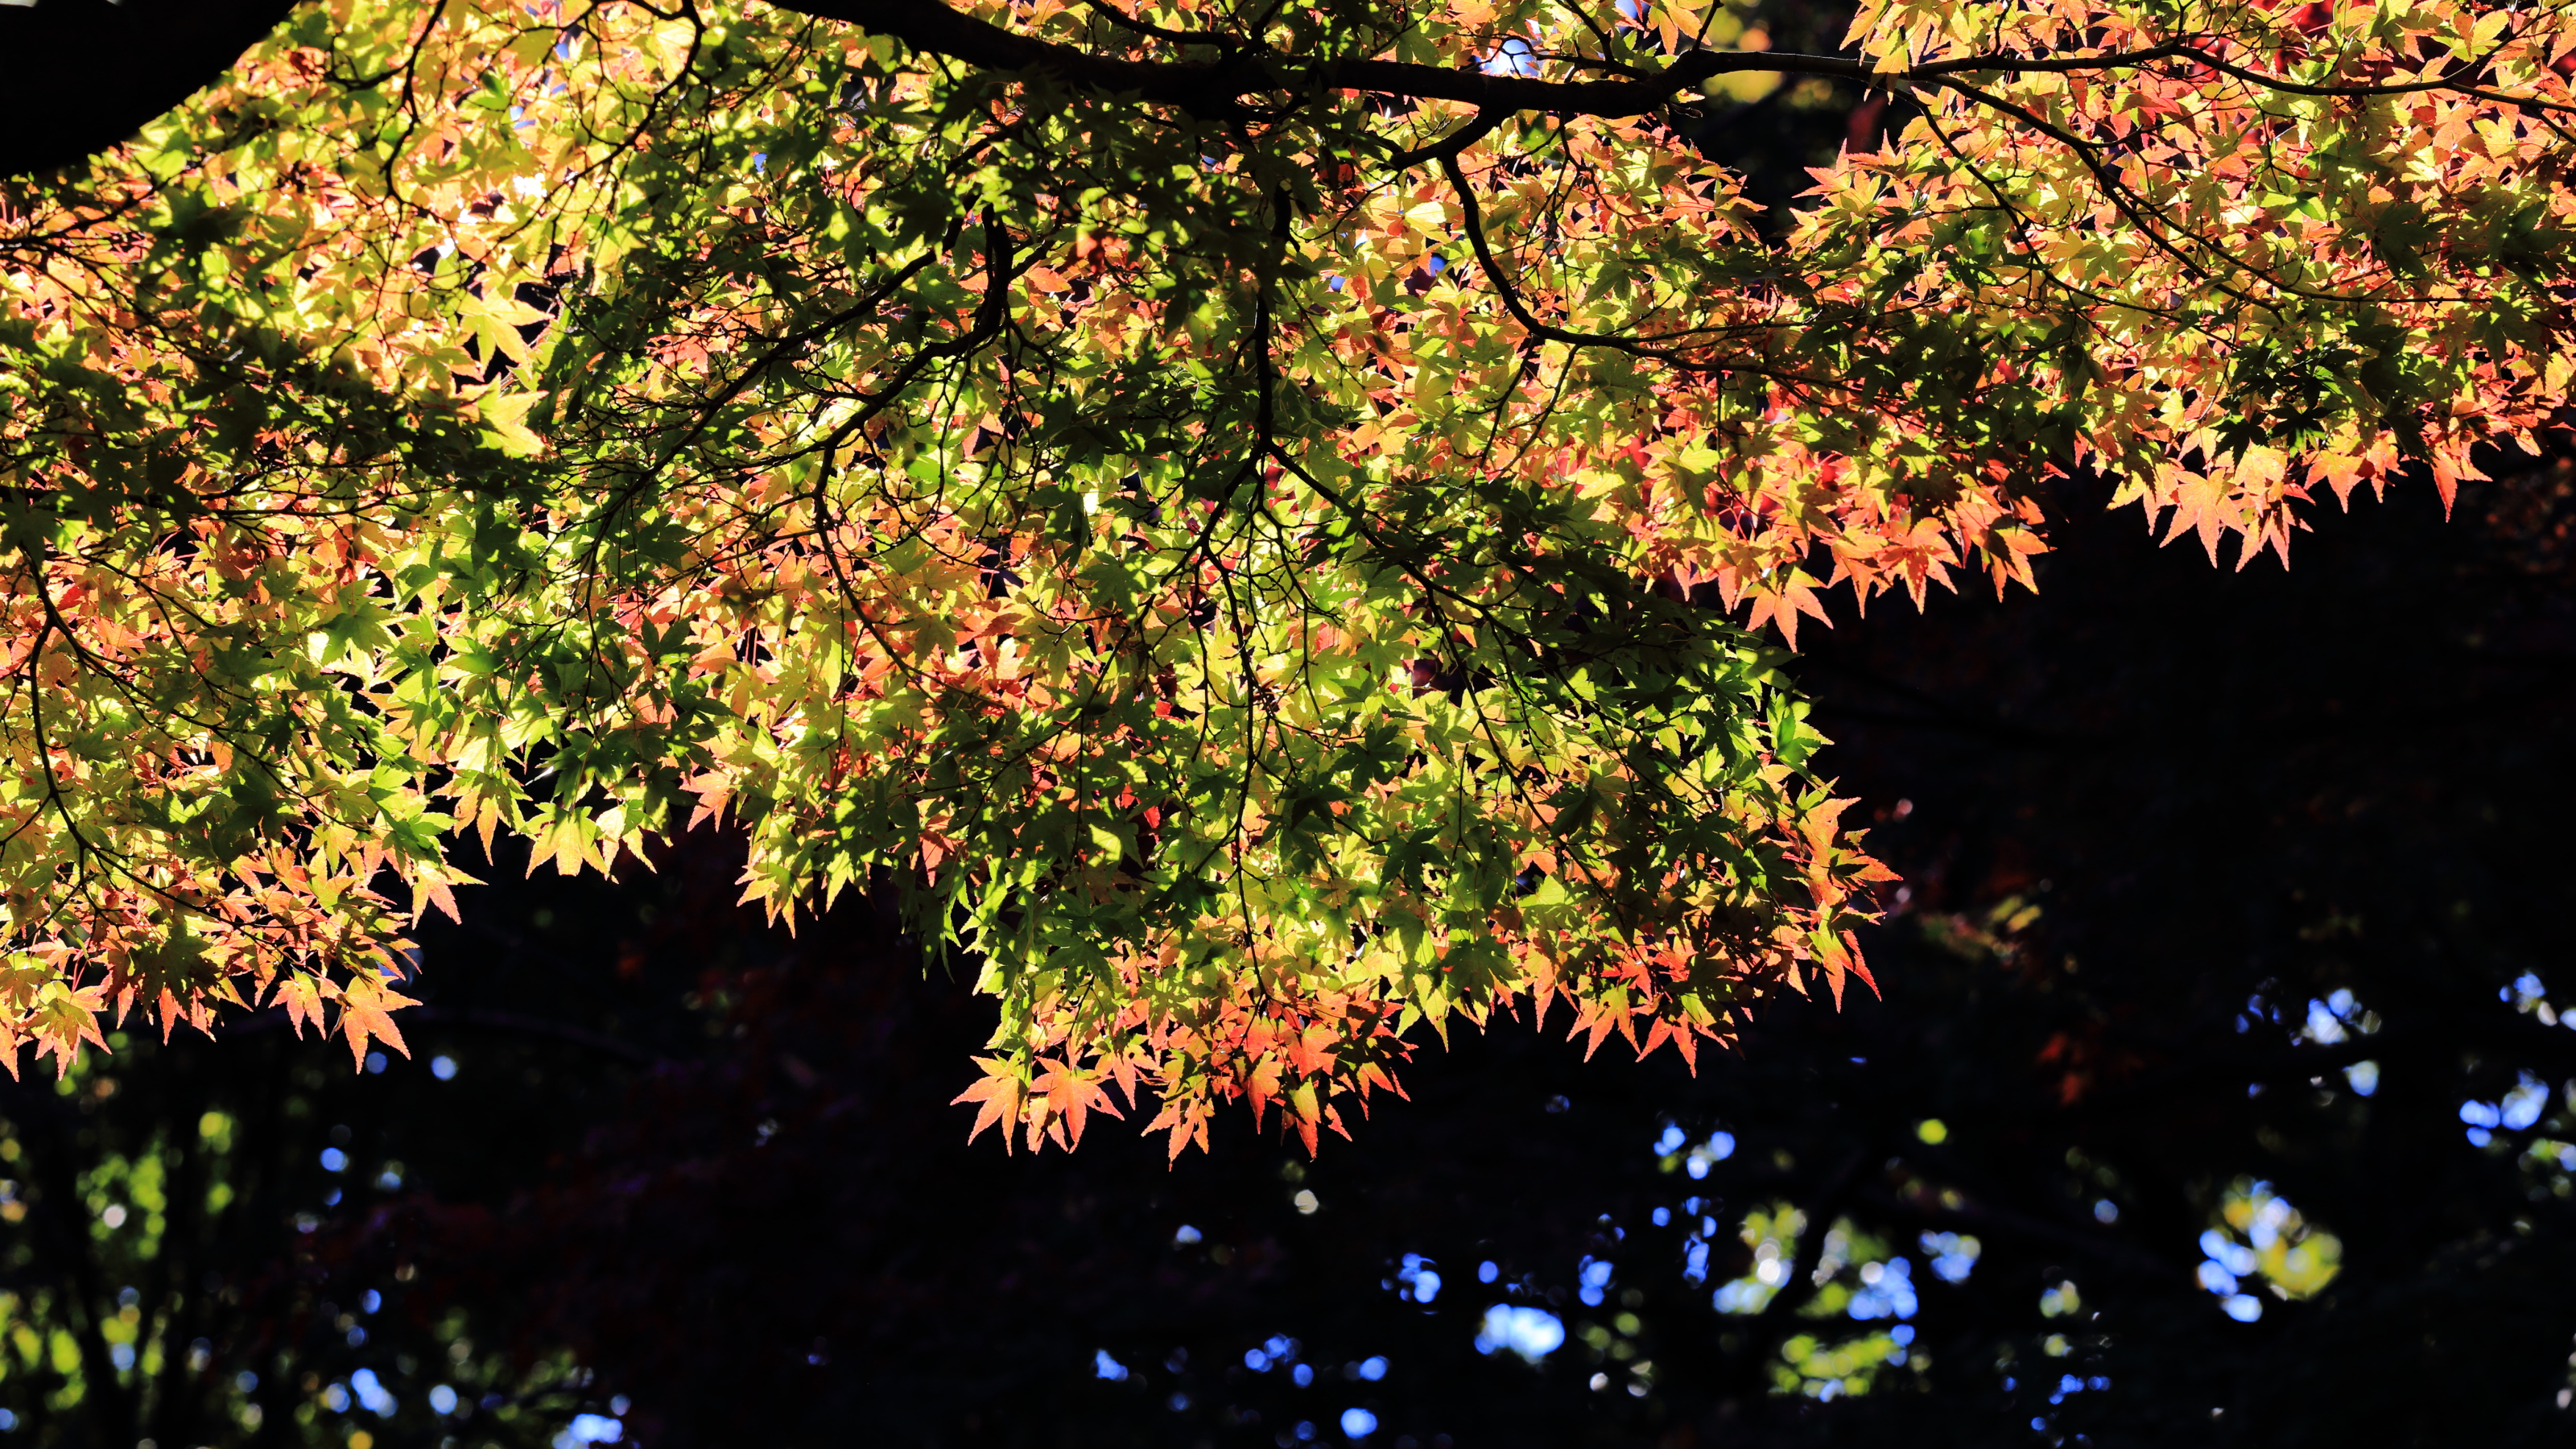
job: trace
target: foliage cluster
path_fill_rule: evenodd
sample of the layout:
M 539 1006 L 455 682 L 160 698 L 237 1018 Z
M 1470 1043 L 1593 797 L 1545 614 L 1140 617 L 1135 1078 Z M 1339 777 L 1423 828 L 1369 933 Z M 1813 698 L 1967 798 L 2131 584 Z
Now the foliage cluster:
M 423 997 L 405 1024 L 421 1059 L 351 1076 L 334 1042 L 295 1042 L 275 1009 L 214 1041 L 130 1039 L 56 1083 L 0 1084 L 14 1214 L 0 1212 L 0 1290 L 31 1329 L 100 1346 L 55 1377 L 0 1356 L 0 1402 L 30 1444 L 158 1443 L 532 1449 L 581 1423 L 654 1445 L 932 1444 L 1264 1447 L 1375 1418 L 1366 1444 L 1772 1445 L 2535 1446 L 2565 1442 L 2576 1257 L 2576 1051 L 2559 949 L 2576 616 L 2576 477 L 2566 471 L 2470 491 L 2447 527 L 2427 489 L 2319 531 L 2296 569 L 2219 577 L 2089 509 L 2069 510 L 2036 600 L 1945 599 L 1829 636 L 1806 661 L 1818 709 L 1912 894 L 1866 941 L 1888 997 L 1767 1006 L 1736 1053 L 1626 1063 L 1499 1019 L 1408 1074 L 1414 1097 L 1323 1157 L 1233 1132 L 1167 1170 L 1158 1144 L 1111 1133 L 1038 1161 L 964 1143 L 955 1094 L 990 1007 L 920 973 L 884 902 L 848 901 L 791 940 L 728 906 L 740 853 L 690 847 L 620 879 L 496 879 L 461 925 L 425 925 Z M 209 1106 L 234 1118 L 229 1151 L 193 1168 L 232 1205 L 190 1222 L 178 1186 Z
M 69 1063 L 104 1011 L 208 1027 L 220 1005 L 266 1003 L 397 1048 L 407 928 L 464 880 L 452 837 L 510 832 L 562 869 L 603 868 L 701 820 L 749 833 L 748 895 L 787 914 L 890 880 L 927 939 L 967 951 L 1004 1011 L 973 1098 L 1032 1147 L 1152 1095 L 1175 1153 L 1231 1098 L 1280 1111 L 1308 1143 L 1391 1078 L 1411 1028 L 1563 999 L 1592 1044 L 1731 1040 L 1747 1003 L 1783 988 L 1842 990 L 1883 880 L 1810 757 L 1820 740 L 1757 630 L 1791 641 L 1827 582 L 1922 597 L 1961 569 L 2028 581 L 2047 480 L 2084 469 L 2179 532 L 2286 551 L 2300 503 L 2425 468 L 2447 500 L 2485 441 L 2530 441 L 2570 380 L 2568 143 L 2576 17 L 2564 5 L 1866 4 L 1840 57 L 1780 54 L 1725 8 L 1481 0 L 1298 7 L 861 4 L 734 10 L 327 0 L 131 145 L 11 192 L 5 236 L 0 874 L 9 920 L 0 1032 Z M 1824 78 L 1910 97 L 1900 133 L 1845 151 L 1772 231 L 1708 151 L 1711 96 L 1755 71 Z

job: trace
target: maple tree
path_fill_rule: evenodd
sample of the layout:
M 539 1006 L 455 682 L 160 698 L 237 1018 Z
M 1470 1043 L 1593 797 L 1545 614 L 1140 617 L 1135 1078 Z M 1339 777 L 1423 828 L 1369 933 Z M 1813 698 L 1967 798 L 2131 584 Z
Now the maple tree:
M 1690 1053 L 1770 990 L 1843 989 L 1881 870 L 1845 828 L 1778 650 L 1838 583 L 1859 601 L 1974 575 L 2029 582 L 2047 479 L 2090 469 L 2178 535 L 2286 554 L 2302 505 L 2422 467 L 2447 499 L 2488 441 L 2532 442 L 2571 377 L 2568 159 L 2576 21 L 2565 5 L 1865 4 L 1842 57 L 1775 54 L 1720 5 L 943 6 L 919 0 L 735 9 L 335 2 L 301 10 L 208 89 L 113 152 L 8 192 L 1 854 L 10 918 L 0 1046 L 71 1059 L 109 1010 L 207 1027 L 221 1004 L 260 1000 L 397 1048 L 407 925 L 470 879 L 450 843 L 510 831 L 563 869 L 598 868 L 706 820 L 748 834 L 747 893 L 783 914 L 886 880 L 1002 1003 L 977 1119 L 1038 1146 L 1151 1093 L 1175 1153 L 1231 1098 L 1278 1109 L 1308 1143 L 1391 1077 L 1412 1025 L 1565 998 L 1580 1033 Z M 1912 99 L 1900 132 L 1825 169 L 1790 218 L 1763 217 L 1699 143 L 1751 75 L 1833 78 Z
M 2565 1439 L 2576 1116 L 2556 1091 L 2576 1070 L 2554 966 L 2575 631 L 2576 470 L 2469 488 L 2453 525 L 2423 488 L 2301 540 L 2298 569 L 2213 577 L 2193 550 L 2157 551 L 2088 479 L 2058 486 L 2040 596 L 1947 598 L 1810 639 L 1799 673 L 1910 894 L 1863 936 L 1888 997 L 1769 1004 L 1726 1054 L 1607 1061 L 1518 1025 L 1471 1033 L 1405 1075 L 1415 1102 L 1322 1156 L 1236 1130 L 1163 1172 L 1160 1142 L 1094 1131 L 1080 1153 L 1005 1160 L 946 1107 L 991 1023 L 988 1004 L 923 973 L 881 898 L 844 903 L 791 938 L 732 901 L 740 842 L 696 831 L 645 873 L 496 875 L 461 923 L 423 923 L 422 1007 L 400 1017 L 417 1057 L 350 1074 L 335 1041 L 293 1041 L 276 1009 L 162 1046 L 138 1023 L 69 1078 L 0 1085 L 1 1313 L 41 1334 L 0 1343 L 0 1400 L 28 1444 L 167 1443 L 545 1443 L 578 1412 L 624 1416 L 623 1443 L 836 1444 L 866 1415 L 873 1443 L 1267 1445 L 1365 1405 L 1382 1444 L 1747 1442 L 1991 1446 L 2029 1432 L 2131 1444 L 2417 1444 L 2555 1444 Z M 2287 1234 L 2248 1237 L 2249 1179 L 2341 1245 L 2329 1282 L 2296 1274 Z M 1558 1318 L 1565 1341 L 1533 1362 L 1483 1331 L 1496 1306 Z

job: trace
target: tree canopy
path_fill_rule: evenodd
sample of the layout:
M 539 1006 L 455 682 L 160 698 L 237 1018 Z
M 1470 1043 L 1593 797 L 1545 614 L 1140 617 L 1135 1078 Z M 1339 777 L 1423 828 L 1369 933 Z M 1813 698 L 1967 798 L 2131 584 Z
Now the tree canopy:
M 455 842 L 512 833 L 563 869 L 600 868 L 704 820 L 748 835 L 747 895 L 785 914 L 883 883 L 1001 999 L 978 1119 L 1036 1145 L 1152 1095 L 1175 1153 L 1231 1098 L 1281 1111 L 1310 1144 L 1403 1059 L 1407 1028 L 1563 998 L 1592 1044 L 1727 1041 L 1766 992 L 1845 988 L 1883 871 L 1846 827 L 1781 651 L 1836 584 L 1867 601 L 1972 576 L 2029 582 L 2048 480 L 2081 471 L 2179 537 L 2287 555 L 2302 506 L 2421 469 L 2448 500 L 2484 443 L 2532 440 L 2567 391 L 2576 17 L 2564 5 L 1865 4 L 1840 55 L 1784 54 L 1724 4 L 821 4 L 787 9 L 339 1 L 300 9 L 212 85 L 120 147 L 7 191 L 1 856 L 10 921 L 0 1045 L 71 1058 L 109 1010 L 207 1027 L 222 1004 L 261 1000 L 395 1046 L 409 925 L 468 879 Z M 1885 94 L 1892 127 L 1848 147 L 1788 212 L 1755 206 L 1725 156 L 1730 103 L 1786 78 Z
M 2576 469 L 2470 487 L 2452 525 L 2421 488 L 2302 539 L 2298 569 L 2213 576 L 2192 550 L 2156 551 L 2092 481 L 2062 485 L 2039 596 L 1940 598 L 1811 640 L 1799 671 L 1905 892 L 1862 937 L 1888 995 L 1767 1004 L 1734 1051 L 1629 1062 L 1500 1022 L 1407 1071 L 1413 1101 L 1323 1154 L 1236 1129 L 1164 1170 L 1160 1142 L 1107 1131 L 1040 1161 L 965 1142 L 957 1093 L 991 1009 L 920 967 L 879 899 L 844 901 L 791 939 L 733 900 L 741 842 L 698 831 L 612 880 L 500 871 L 459 923 L 426 921 L 410 1062 L 382 1049 L 356 1074 L 336 1041 L 294 1040 L 276 1008 L 161 1044 L 137 1021 L 73 1071 L 0 1085 L 0 1409 L 15 1445 L 190 1444 L 532 1449 L 622 1419 L 621 1443 L 811 1445 L 991 1446 L 1686 1445 L 2507 1446 L 2565 1443 L 2576 1236 L 2576 1034 L 2568 1024 L 2560 895 L 2576 706 Z

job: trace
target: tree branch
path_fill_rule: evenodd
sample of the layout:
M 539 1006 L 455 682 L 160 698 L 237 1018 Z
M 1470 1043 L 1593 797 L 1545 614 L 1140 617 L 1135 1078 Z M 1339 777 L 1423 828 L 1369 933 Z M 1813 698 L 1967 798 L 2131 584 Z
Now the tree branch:
M 1687 51 L 1659 70 L 1594 81 L 1547 80 L 1481 69 L 1359 58 L 1306 62 L 1268 50 L 1256 37 L 1172 33 L 1141 24 L 1106 3 L 1100 6 L 1122 30 L 1179 47 L 1217 49 L 1212 61 L 1146 61 L 1110 55 L 1024 35 L 929 0 L 777 0 L 781 9 L 844 23 L 986 71 L 1045 72 L 1080 88 L 1170 105 L 1209 119 L 1239 115 L 1244 97 L 1270 92 L 1344 91 L 1466 103 L 1491 118 L 1533 112 L 1615 119 L 1649 113 L 1712 76 L 1740 72 L 1827 76 L 1878 87 L 1908 87 L 1963 75 L 2117 70 L 2177 59 L 2205 65 L 2248 83 L 2304 94 L 2355 96 L 2456 88 L 2492 100 L 2525 101 L 2474 87 L 2475 61 L 2434 80 L 2395 85 L 2307 86 L 2236 67 L 2182 41 L 2128 52 L 2070 56 L 1981 55 L 1951 58 L 1903 71 L 1877 72 L 1865 58 L 1774 52 Z M 18 175 L 66 165 L 124 139 L 221 73 L 289 12 L 288 0 L 40 0 L 0 5 L 0 175 Z M 1438 155 L 1437 147 L 1406 154 L 1412 163 Z
M 1040 70 L 1086 88 L 1179 106 L 1199 116 L 1234 115 L 1244 95 L 1305 86 L 1458 101 L 1496 112 L 1549 111 L 1618 117 L 1647 113 L 1698 81 L 1729 70 L 1784 70 L 1784 62 L 1814 61 L 1835 73 L 1866 74 L 1863 63 L 1827 57 L 1797 57 L 1693 50 L 1659 73 L 1641 78 L 1590 82 L 1554 82 L 1461 68 L 1365 59 L 1329 61 L 1305 75 L 1290 58 L 1246 49 L 1214 62 L 1149 62 L 1099 55 L 1075 47 L 1025 36 L 926 0 L 786 0 L 785 8 L 901 39 L 911 47 L 988 70 Z M 1191 44 L 1218 44 L 1214 38 L 1191 37 Z

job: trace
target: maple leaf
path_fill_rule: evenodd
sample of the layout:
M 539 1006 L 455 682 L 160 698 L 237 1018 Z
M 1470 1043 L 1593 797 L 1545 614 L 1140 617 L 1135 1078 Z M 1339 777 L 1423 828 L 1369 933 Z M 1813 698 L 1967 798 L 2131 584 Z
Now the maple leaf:
M 1033 1150 L 1038 1146 L 1038 1129 L 1042 1122 L 1062 1147 L 1078 1145 L 1090 1110 L 1099 1109 L 1114 1117 L 1122 1115 L 1110 1098 L 1098 1074 L 1074 1067 L 1066 1061 L 1041 1059 L 1040 1072 L 1030 1092 L 1033 1103 L 1043 1103 L 1043 1114 L 1033 1112 L 1030 1118 L 1030 1144 Z
M 350 1045 L 353 1062 L 363 1069 L 369 1038 L 379 1038 L 408 1059 L 409 1051 L 390 1013 L 418 1002 L 392 989 L 386 976 L 364 971 L 353 975 L 341 986 L 338 998 L 340 1014 L 339 1028 Z
M 971 1142 L 989 1128 L 1000 1125 L 1006 1152 L 1022 1119 L 1023 1104 L 1028 1095 L 1028 1087 L 1007 1058 L 992 1057 L 976 1059 L 985 1074 L 954 1099 L 954 1103 L 976 1102 L 982 1104 L 968 1136 Z
M 39 1059 L 49 1055 L 55 1058 L 59 1078 L 67 1078 L 83 1042 L 105 1050 L 106 1044 L 98 1028 L 98 1018 L 107 1005 L 105 988 L 98 986 L 75 989 L 50 981 L 38 994 L 28 1018 L 26 1033 L 37 1042 Z M 10 1055 L 12 1074 L 15 1078 L 14 1049 Z

